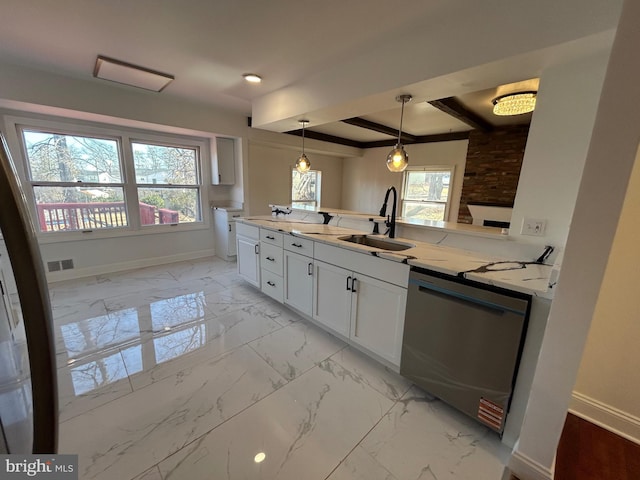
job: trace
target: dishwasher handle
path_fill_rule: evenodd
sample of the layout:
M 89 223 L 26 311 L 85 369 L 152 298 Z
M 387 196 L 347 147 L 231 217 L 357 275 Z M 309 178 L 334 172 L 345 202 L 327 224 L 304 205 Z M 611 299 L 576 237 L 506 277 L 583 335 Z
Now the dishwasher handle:
M 488 300 L 475 297 L 459 292 L 442 287 L 437 285 L 412 278 L 409 283 L 418 286 L 418 291 L 423 293 L 436 292 L 446 296 L 453 297 L 459 300 L 503 312 L 510 312 L 519 315 L 526 315 L 526 310 L 517 309 L 506 305 L 501 304 Z M 475 287 L 468 287 L 471 289 Z

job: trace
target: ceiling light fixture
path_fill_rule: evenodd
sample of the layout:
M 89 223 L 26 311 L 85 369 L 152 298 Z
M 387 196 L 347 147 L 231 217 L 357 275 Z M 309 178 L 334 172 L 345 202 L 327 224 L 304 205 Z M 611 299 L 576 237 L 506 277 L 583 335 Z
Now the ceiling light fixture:
M 494 105 L 493 110 L 494 115 L 505 116 L 519 115 L 531 112 L 535 109 L 537 92 L 531 91 L 519 92 L 500 96 L 491 101 Z
M 302 153 L 296 162 L 295 166 L 298 171 L 302 173 L 309 171 L 311 165 L 307 157 L 304 152 L 304 141 L 305 137 L 304 133 L 305 129 L 305 125 L 310 122 L 307 120 L 299 120 L 299 122 L 302 126 Z
M 410 102 L 413 96 L 406 94 L 396 96 L 396 101 L 402 102 L 400 125 L 398 136 L 398 140 L 393 150 L 388 154 L 386 162 L 387 168 L 392 172 L 402 172 L 407 168 L 408 162 L 408 156 L 401 142 L 401 141 L 404 107 L 405 103 Z
M 99 78 L 156 92 L 162 91 L 170 82 L 174 80 L 174 76 L 114 59 L 102 56 L 98 56 L 94 68 L 93 76 Z
M 262 77 L 256 74 L 252 73 L 246 73 L 242 75 L 244 76 L 243 77 L 247 82 L 256 84 L 262 82 Z

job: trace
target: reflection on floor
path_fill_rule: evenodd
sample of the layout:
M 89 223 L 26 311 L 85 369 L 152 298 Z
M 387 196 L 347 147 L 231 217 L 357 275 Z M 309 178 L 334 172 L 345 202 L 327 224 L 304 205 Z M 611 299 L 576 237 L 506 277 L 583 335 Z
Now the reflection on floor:
M 52 285 L 51 296 L 54 311 L 61 408 L 60 453 L 79 453 L 81 479 L 137 480 L 202 479 L 360 479 L 372 480 L 437 479 L 501 479 L 509 452 L 495 434 L 431 397 L 402 378 L 245 284 L 235 273 L 235 264 L 211 258 Z

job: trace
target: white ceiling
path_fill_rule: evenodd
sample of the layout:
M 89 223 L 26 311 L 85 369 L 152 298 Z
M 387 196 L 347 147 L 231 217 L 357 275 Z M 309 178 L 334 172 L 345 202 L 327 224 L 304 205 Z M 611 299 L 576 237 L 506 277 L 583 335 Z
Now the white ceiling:
M 24 65 L 97 82 L 105 81 L 91 77 L 97 55 L 103 55 L 176 76 L 174 81 L 160 94 L 178 97 L 261 118 L 257 127 L 283 131 L 299 128 L 296 121 L 306 115 L 312 120 L 309 129 L 361 141 L 388 139 L 392 137 L 340 123 L 340 119 L 357 116 L 398 129 L 400 106 L 394 99 L 397 93 L 413 93 L 415 100 L 405 107 L 405 130 L 415 136 L 469 130 L 469 126 L 435 109 L 423 101 L 452 96 L 493 123 L 508 121 L 490 115 L 490 101 L 505 84 L 537 77 L 541 70 L 561 57 L 581 51 L 575 39 L 590 38 L 615 27 L 621 0 L 578 0 L 523 2 L 508 0 L 403 0 L 397 3 L 386 0 L 279 0 L 275 1 L 241 0 L 2 0 L 3 27 L 0 31 L 0 62 Z M 247 72 L 259 73 L 265 79 L 261 85 L 246 85 L 241 76 Z M 478 59 L 478 66 L 467 61 L 464 75 L 456 73 L 456 59 L 471 56 Z M 527 15 L 524 24 L 511 25 L 521 12 Z M 500 34 L 513 41 L 496 43 Z M 508 53 L 510 62 L 490 61 L 504 58 Z M 448 62 L 432 60 L 447 55 Z M 474 49 L 486 53 L 472 55 Z M 505 25 L 504 32 L 495 25 Z

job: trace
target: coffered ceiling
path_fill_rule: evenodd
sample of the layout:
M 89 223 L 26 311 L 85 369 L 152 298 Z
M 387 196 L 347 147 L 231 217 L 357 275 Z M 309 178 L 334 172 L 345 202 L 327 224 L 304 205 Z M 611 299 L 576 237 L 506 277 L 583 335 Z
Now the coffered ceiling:
M 253 127 L 282 132 L 299 129 L 298 120 L 305 117 L 310 120 L 309 130 L 358 142 L 392 141 L 396 136 L 355 126 L 342 120 L 355 118 L 398 129 L 401 109 L 394 97 L 401 93 L 413 94 L 414 100 L 405 107 L 404 130 L 415 137 L 468 131 L 472 126 L 434 107 L 430 102 L 450 98 L 494 126 L 530 120 L 527 116 L 507 118 L 491 115 L 491 100 L 508 89 L 521 90 L 520 81 L 535 82 L 546 68 L 610 45 L 623 0 L 578 0 L 523 2 L 508 0 L 404 0 L 396 3 L 385 0 L 280 0 L 267 3 L 253 0 L 110 0 L 28 0 L 2 0 L 3 27 L 0 31 L 0 66 L 15 64 L 94 82 L 107 82 L 91 76 L 98 54 L 173 75 L 175 79 L 159 95 L 176 97 L 252 117 Z M 248 72 L 260 74 L 264 79 L 261 85 L 246 84 L 241 75 Z

